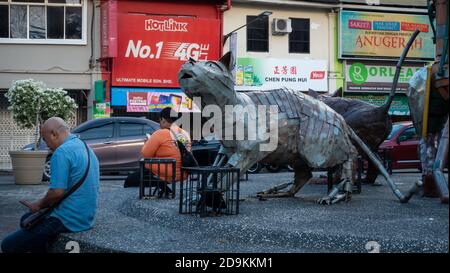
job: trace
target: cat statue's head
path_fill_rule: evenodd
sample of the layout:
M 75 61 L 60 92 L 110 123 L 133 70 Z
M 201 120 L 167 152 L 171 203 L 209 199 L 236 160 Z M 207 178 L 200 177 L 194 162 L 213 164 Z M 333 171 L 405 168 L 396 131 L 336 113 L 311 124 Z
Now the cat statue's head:
M 209 104 L 224 105 L 230 104 L 231 105 L 235 104 L 236 100 L 236 94 L 234 88 L 234 83 L 231 71 L 232 63 L 231 53 L 229 52 L 218 61 L 197 61 L 191 59 L 182 65 L 178 75 L 178 79 L 180 86 L 186 95 L 190 98 L 201 97 L 202 101 L 202 106 Z

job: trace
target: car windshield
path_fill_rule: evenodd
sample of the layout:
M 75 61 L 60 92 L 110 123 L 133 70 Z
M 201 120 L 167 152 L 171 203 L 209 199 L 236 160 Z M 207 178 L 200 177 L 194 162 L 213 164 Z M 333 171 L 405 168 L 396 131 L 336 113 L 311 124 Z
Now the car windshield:
M 393 136 L 394 135 L 401 129 L 403 125 L 398 124 L 394 124 L 392 130 L 388 136 L 387 139 L 390 140 Z

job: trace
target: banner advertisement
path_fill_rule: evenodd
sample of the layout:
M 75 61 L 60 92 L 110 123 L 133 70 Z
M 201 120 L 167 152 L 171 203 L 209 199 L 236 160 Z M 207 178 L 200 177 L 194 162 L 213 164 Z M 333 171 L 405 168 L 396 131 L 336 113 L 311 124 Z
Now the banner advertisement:
M 167 107 L 171 107 L 173 109 L 178 112 L 200 112 L 200 109 L 194 104 L 192 100 L 187 97 L 183 92 L 140 92 L 128 91 L 126 100 L 127 112 L 158 112 Z
M 162 16 L 151 16 L 135 14 L 119 14 L 118 30 L 119 36 L 117 57 L 113 59 L 112 86 L 121 86 L 179 87 L 177 75 L 181 65 L 191 58 L 198 60 L 217 60 L 220 56 L 220 20 Z
M 327 63 L 326 60 L 303 60 L 264 58 L 265 59 L 251 58 L 238 58 L 236 70 L 235 87 L 236 90 L 257 90 L 272 89 L 286 87 L 301 91 L 306 91 L 310 89 L 317 91 L 328 91 Z
M 94 102 L 93 117 L 94 119 L 103 118 L 109 118 L 111 115 L 111 111 L 110 102 Z
M 412 33 L 417 29 L 421 31 L 413 43 L 407 56 L 408 59 L 430 60 L 434 59 L 435 46 L 432 39 L 433 34 L 429 22 L 428 15 L 395 14 L 393 13 L 385 13 L 365 12 L 342 10 L 340 13 L 340 37 L 339 58 L 399 58 Z
M 394 99 L 388 112 L 390 116 L 391 115 L 395 115 L 404 116 L 410 115 L 410 111 L 407 98 L 405 95 L 395 95 Z M 388 99 L 388 95 L 371 95 L 349 94 L 345 94 L 345 98 L 353 99 L 357 99 L 368 103 L 376 106 L 380 106 L 384 104 Z
M 393 82 L 396 68 L 396 64 L 392 62 L 355 62 L 347 61 L 345 64 L 345 90 L 353 92 L 390 92 Z M 417 63 L 413 64 L 404 64 L 401 68 L 396 92 L 401 93 L 406 93 L 408 86 L 408 82 L 415 72 L 422 68 L 426 64 L 422 63 Z
M 109 1 L 103 1 L 100 5 L 100 20 L 101 28 L 100 26 L 101 44 L 101 57 L 106 58 L 117 57 L 117 4 L 118 4 L 116 0 L 111 0 Z

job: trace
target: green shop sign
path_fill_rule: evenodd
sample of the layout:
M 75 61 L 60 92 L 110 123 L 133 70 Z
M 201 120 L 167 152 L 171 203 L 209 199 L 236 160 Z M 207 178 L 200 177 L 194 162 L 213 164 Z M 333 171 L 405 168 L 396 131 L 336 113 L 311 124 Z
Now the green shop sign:
M 382 62 L 347 62 L 345 66 L 346 70 L 346 91 L 357 92 L 372 92 L 376 91 L 387 92 L 391 90 L 396 68 L 394 63 L 387 64 Z M 400 71 L 397 92 L 401 92 L 405 93 L 407 89 L 409 81 L 416 71 L 423 67 L 423 63 L 413 64 L 404 65 Z
M 111 113 L 110 102 L 104 102 L 98 103 L 100 102 L 94 102 L 93 115 L 94 119 L 103 118 L 109 118 Z

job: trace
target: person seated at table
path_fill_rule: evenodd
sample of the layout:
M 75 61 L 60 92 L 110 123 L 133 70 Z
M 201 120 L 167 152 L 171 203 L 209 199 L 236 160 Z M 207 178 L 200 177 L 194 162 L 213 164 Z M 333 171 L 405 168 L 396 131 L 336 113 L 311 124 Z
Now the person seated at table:
M 160 129 L 154 132 L 146 142 L 141 150 L 141 156 L 144 158 L 172 158 L 176 160 L 176 164 L 175 181 L 180 181 L 181 177 L 181 155 L 176 143 L 176 139 L 177 139 L 184 143 L 187 150 L 191 151 L 191 140 L 189 134 L 174 122 L 179 118 L 180 114 L 176 112 L 169 107 L 166 107 L 161 111 L 159 120 L 160 124 Z M 158 164 L 146 164 L 145 168 L 152 172 L 156 180 L 159 179 L 170 182 L 173 178 L 172 168 L 168 164 L 168 169 L 163 165 L 158 168 Z M 137 172 L 130 175 L 125 182 L 124 187 L 139 186 L 140 174 Z

